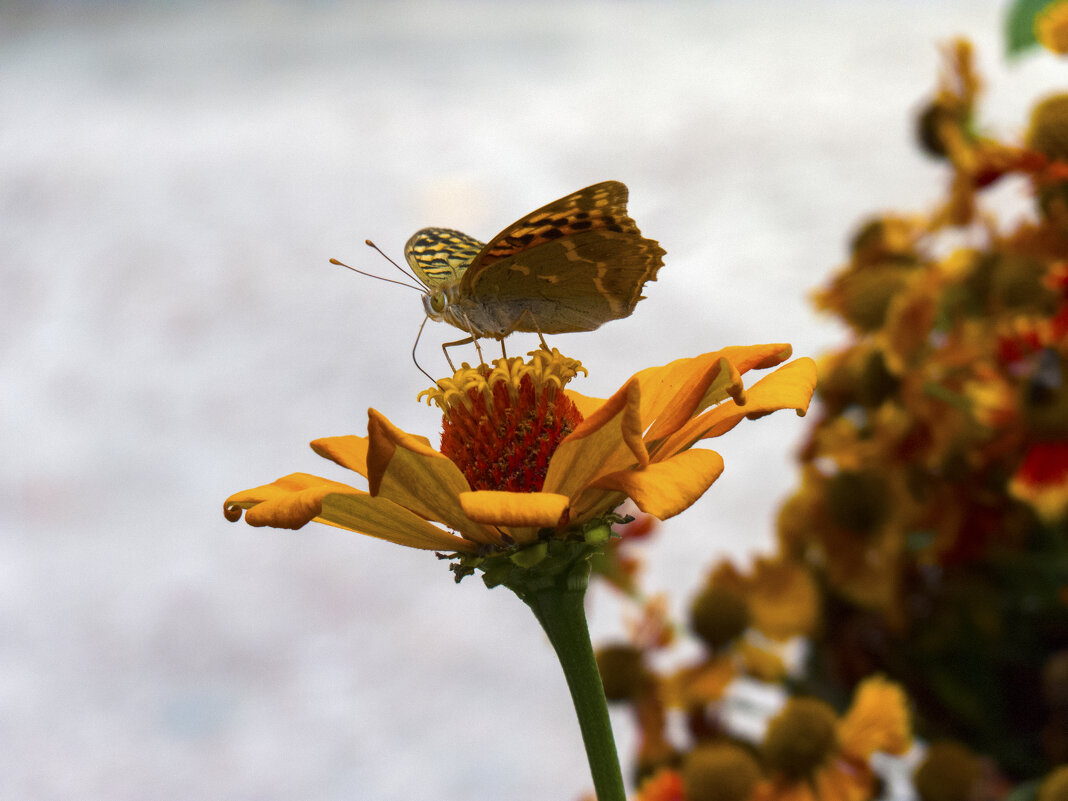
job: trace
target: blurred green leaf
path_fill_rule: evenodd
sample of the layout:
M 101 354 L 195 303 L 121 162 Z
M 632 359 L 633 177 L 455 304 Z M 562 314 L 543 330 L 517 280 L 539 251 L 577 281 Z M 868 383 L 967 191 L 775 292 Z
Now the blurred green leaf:
M 1010 6 L 1005 20 L 1006 54 L 1010 57 L 1015 57 L 1027 50 L 1037 45 L 1034 29 L 1035 17 L 1045 8 L 1058 0 L 1014 0 Z

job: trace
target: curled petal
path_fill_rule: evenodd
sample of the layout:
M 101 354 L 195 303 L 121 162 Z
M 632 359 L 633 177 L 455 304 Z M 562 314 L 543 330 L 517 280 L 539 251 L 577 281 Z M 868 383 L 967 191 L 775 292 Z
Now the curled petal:
M 465 538 L 481 543 L 498 545 L 503 543 L 500 534 L 492 528 L 472 520 L 465 514 L 459 500 L 460 493 L 470 491 L 470 486 L 460 470 L 452 461 L 430 447 L 425 439 L 412 436 L 397 428 L 375 409 L 369 410 L 369 482 L 371 495 L 386 498 L 428 520 L 440 522 L 461 533 Z
M 713 383 L 722 369 L 721 361 L 725 359 L 737 376 L 751 369 L 764 369 L 779 364 L 791 355 L 791 347 L 786 344 L 727 347 L 719 351 L 691 358 L 678 359 L 666 365 L 642 370 L 633 377 L 642 385 L 642 419 L 648 426 L 653 423 L 653 431 L 646 439 L 659 439 L 668 434 L 690 417 L 726 397 Z
M 416 455 L 423 456 L 430 459 L 437 458 L 446 459 L 432 447 L 425 437 L 408 434 L 394 425 L 383 415 L 372 408 L 369 411 L 368 434 L 368 476 L 371 495 L 378 495 L 382 479 L 398 446 L 403 448 Z
M 816 362 L 808 358 L 799 358 L 779 368 L 745 391 L 745 405 L 733 400 L 712 408 L 687 423 L 661 445 L 658 456 L 667 456 L 688 448 L 699 439 L 720 436 L 734 427 L 744 418 L 754 419 L 778 410 L 790 408 L 795 409 L 800 416 L 806 414 L 817 380 Z
M 369 438 L 350 435 L 317 439 L 310 443 L 311 447 L 318 455 L 331 460 L 343 467 L 355 471 L 366 478 L 368 474 L 368 456 Z
M 445 532 L 408 510 L 384 498 L 371 496 L 365 493 L 355 493 L 337 494 L 333 493 L 323 497 L 320 521 L 398 544 L 419 549 L 470 552 L 476 551 L 476 544 Z
M 663 440 L 683 426 L 694 416 L 710 406 L 732 397 L 740 403 L 744 401 L 741 376 L 727 358 L 708 360 L 704 357 L 687 360 L 698 372 L 673 395 L 662 407 L 660 414 L 649 427 L 646 436 L 649 441 Z
M 767 369 L 778 365 L 787 360 L 792 354 L 792 346 L 785 343 L 768 344 L 749 346 L 730 346 L 719 351 L 719 355 L 728 359 L 739 373 L 743 374 L 752 369 Z
M 703 438 L 718 436 L 733 428 L 742 418 L 755 419 L 782 409 L 794 409 L 799 416 L 805 416 L 818 379 L 816 363 L 811 358 L 803 357 L 782 366 L 756 383 L 746 391 L 747 401 L 744 408 L 729 403 L 710 411 L 709 421 L 713 423 L 703 434 Z
M 255 526 L 268 526 L 291 529 L 298 529 L 319 517 L 322 506 L 322 499 L 330 493 L 359 491 L 347 485 L 304 473 L 294 473 L 263 486 L 237 493 L 229 497 L 224 504 L 224 515 L 233 522 L 239 519 L 242 509 L 246 510 L 245 517 L 247 524 Z
M 460 502 L 468 517 L 480 523 L 497 526 L 542 528 L 558 526 L 569 505 L 569 496 L 543 492 L 523 493 L 485 490 L 465 492 L 460 495 Z
M 722 458 L 716 451 L 695 449 L 682 452 L 665 461 L 655 462 L 641 469 L 623 470 L 600 478 L 594 483 L 598 487 L 620 491 L 629 496 L 642 511 L 662 520 L 669 518 L 683 511 L 691 505 L 710 487 L 723 471 L 724 466 Z
M 544 485 L 545 492 L 558 493 L 575 499 L 598 475 L 627 467 L 648 458 L 642 439 L 639 413 L 641 392 L 637 382 L 629 381 L 564 439 L 551 458 Z

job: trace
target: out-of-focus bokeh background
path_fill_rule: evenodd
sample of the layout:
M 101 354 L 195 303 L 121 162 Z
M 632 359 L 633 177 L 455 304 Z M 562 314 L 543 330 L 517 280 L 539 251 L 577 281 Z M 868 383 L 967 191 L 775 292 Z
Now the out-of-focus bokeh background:
M 1004 133 L 1022 132 L 1034 96 L 1058 86 L 1052 59 L 1003 63 L 1000 2 L 548 2 L 530 3 L 0 3 L 0 797 L 13 799 L 477 801 L 577 798 L 590 780 L 560 669 L 530 613 L 511 595 L 470 579 L 457 587 L 434 556 L 317 526 L 295 533 L 227 524 L 220 511 L 226 495 L 298 470 L 347 479 L 306 447 L 312 437 L 365 432 L 367 406 L 379 408 L 405 429 L 434 437 L 439 418 L 414 398 L 427 383 L 407 355 L 423 313 L 416 294 L 328 265 L 331 256 L 388 276 L 391 268 L 362 244 L 370 236 L 396 258 L 414 229 L 441 224 L 486 238 L 526 212 L 577 188 L 612 177 L 630 185 L 632 217 L 667 249 L 666 265 L 632 318 L 551 342 L 590 367 L 578 391 L 606 395 L 637 369 L 731 344 L 787 340 L 799 354 L 816 355 L 841 337 L 807 307 L 807 295 L 843 257 L 850 230 L 870 212 L 927 208 L 946 177 L 913 147 L 912 114 L 935 83 L 939 43 L 958 33 L 973 37 L 989 87 L 985 115 Z M 791 461 L 806 422 L 782 413 L 738 428 L 716 444 L 728 464 L 723 478 L 691 511 L 669 523 L 648 554 L 651 587 L 671 590 L 678 611 L 716 555 L 747 556 L 770 546 L 776 505 L 795 481 Z M 619 606 L 606 590 L 590 597 L 595 638 L 621 631 Z M 420 346 L 422 364 L 444 375 L 438 344 L 457 332 L 430 324 Z M 509 352 L 534 348 L 536 338 L 517 334 Z M 618 717 L 619 741 L 629 752 L 629 721 Z

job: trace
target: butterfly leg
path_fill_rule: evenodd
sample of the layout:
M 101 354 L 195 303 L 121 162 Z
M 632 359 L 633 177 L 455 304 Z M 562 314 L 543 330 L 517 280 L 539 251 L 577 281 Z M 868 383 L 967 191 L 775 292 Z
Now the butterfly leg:
M 529 320 L 530 328 L 524 328 L 521 330 L 536 332 L 543 350 L 549 351 L 550 349 L 540 329 L 534 316 L 527 310 L 518 318 L 512 330 L 519 330 L 519 326 L 524 319 Z M 502 346 L 503 348 L 503 339 Z
M 465 344 L 476 343 L 476 349 L 478 348 L 477 341 L 472 337 L 468 337 L 463 339 L 442 344 L 442 349 L 446 359 L 450 367 L 455 374 L 456 369 L 448 352 L 448 348 Z M 479 352 L 480 358 L 481 356 L 480 350 Z
M 419 328 L 416 339 L 412 347 L 411 354 L 412 360 L 418 370 L 424 374 L 432 383 L 437 384 L 436 380 L 424 369 L 422 368 L 417 359 L 416 352 L 421 336 L 427 320 L 431 318 L 425 317 Z

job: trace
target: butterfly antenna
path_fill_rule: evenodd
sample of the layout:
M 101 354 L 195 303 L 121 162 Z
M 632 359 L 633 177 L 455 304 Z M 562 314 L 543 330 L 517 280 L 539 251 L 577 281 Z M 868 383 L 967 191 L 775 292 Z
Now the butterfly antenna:
M 411 351 L 411 355 L 413 362 L 419 371 L 423 373 L 432 383 L 435 387 L 439 383 L 419 364 L 416 355 L 416 350 L 428 317 L 425 317 L 419 327 L 417 335 Z
M 335 265 L 344 267 L 362 275 L 384 281 L 392 283 L 409 288 L 414 289 L 422 294 L 426 294 L 425 290 L 407 283 L 387 278 L 380 276 L 354 268 L 332 257 L 329 261 Z
M 401 272 L 407 278 L 415 280 L 419 283 L 419 279 L 410 271 L 405 269 L 381 250 L 374 242 L 369 239 L 365 240 L 365 244 L 375 250 Z M 420 291 L 424 291 L 422 288 Z

